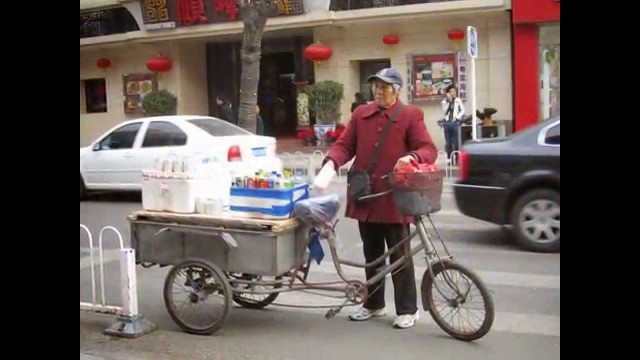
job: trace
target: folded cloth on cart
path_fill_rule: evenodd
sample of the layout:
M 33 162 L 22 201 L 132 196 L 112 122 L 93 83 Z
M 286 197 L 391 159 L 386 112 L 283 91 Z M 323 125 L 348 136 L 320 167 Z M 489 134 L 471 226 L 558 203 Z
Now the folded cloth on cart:
M 294 206 L 294 215 L 305 223 L 315 227 L 329 223 L 335 218 L 340 207 L 338 195 L 332 194 L 324 196 L 311 198 L 299 201 Z

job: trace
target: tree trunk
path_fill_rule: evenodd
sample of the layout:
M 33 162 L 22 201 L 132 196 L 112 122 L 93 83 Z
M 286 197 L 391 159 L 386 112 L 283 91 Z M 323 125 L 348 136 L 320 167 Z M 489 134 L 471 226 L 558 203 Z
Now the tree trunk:
M 260 71 L 261 47 L 263 32 L 267 19 L 259 10 L 258 6 L 253 2 L 243 2 L 241 12 L 244 26 L 242 47 L 241 52 L 242 65 L 240 89 L 240 99 L 238 121 L 239 126 L 256 134 L 256 108 Z

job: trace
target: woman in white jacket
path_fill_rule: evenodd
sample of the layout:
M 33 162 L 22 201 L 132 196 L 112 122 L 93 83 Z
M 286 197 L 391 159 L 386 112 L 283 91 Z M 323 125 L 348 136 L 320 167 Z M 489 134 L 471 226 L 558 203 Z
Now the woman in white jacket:
M 441 105 L 444 115 L 443 124 L 445 139 L 445 149 L 449 158 L 453 151 L 457 151 L 459 146 L 458 141 L 458 134 L 460 123 L 465 111 L 462 100 L 457 95 L 457 89 L 453 84 L 446 88 L 446 98 L 442 100 Z

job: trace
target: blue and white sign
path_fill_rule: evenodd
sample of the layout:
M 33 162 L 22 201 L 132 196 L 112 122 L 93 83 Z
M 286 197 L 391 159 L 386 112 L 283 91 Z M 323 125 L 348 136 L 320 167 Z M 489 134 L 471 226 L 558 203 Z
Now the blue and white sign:
M 476 28 L 472 27 L 473 26 L 468 26 L 467 29 L 467 51 L 470 57 L 474 59 L 476 59 L 478 54 L 478 41 L 477 32 Z

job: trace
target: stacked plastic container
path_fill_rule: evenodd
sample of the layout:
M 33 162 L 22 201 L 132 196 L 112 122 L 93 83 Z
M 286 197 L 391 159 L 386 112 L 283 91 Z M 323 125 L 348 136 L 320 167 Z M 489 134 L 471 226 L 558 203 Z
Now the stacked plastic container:
M 214 157 L 202 154 L 194 154 L 193 156 L 183 157 L 165 157 L 157 159 L 153 169 L 143 171 L 142 178 L 142 195 L 143 209 L 151 211 L 159 211 L 179 213 L 195 213 L 196 211 L 213 215 L 220 215 L 229 209 L 229 202 L 231 178 L 227 169 L 222 166 Z M 210 206 L 215 203 L 218 206 Z

